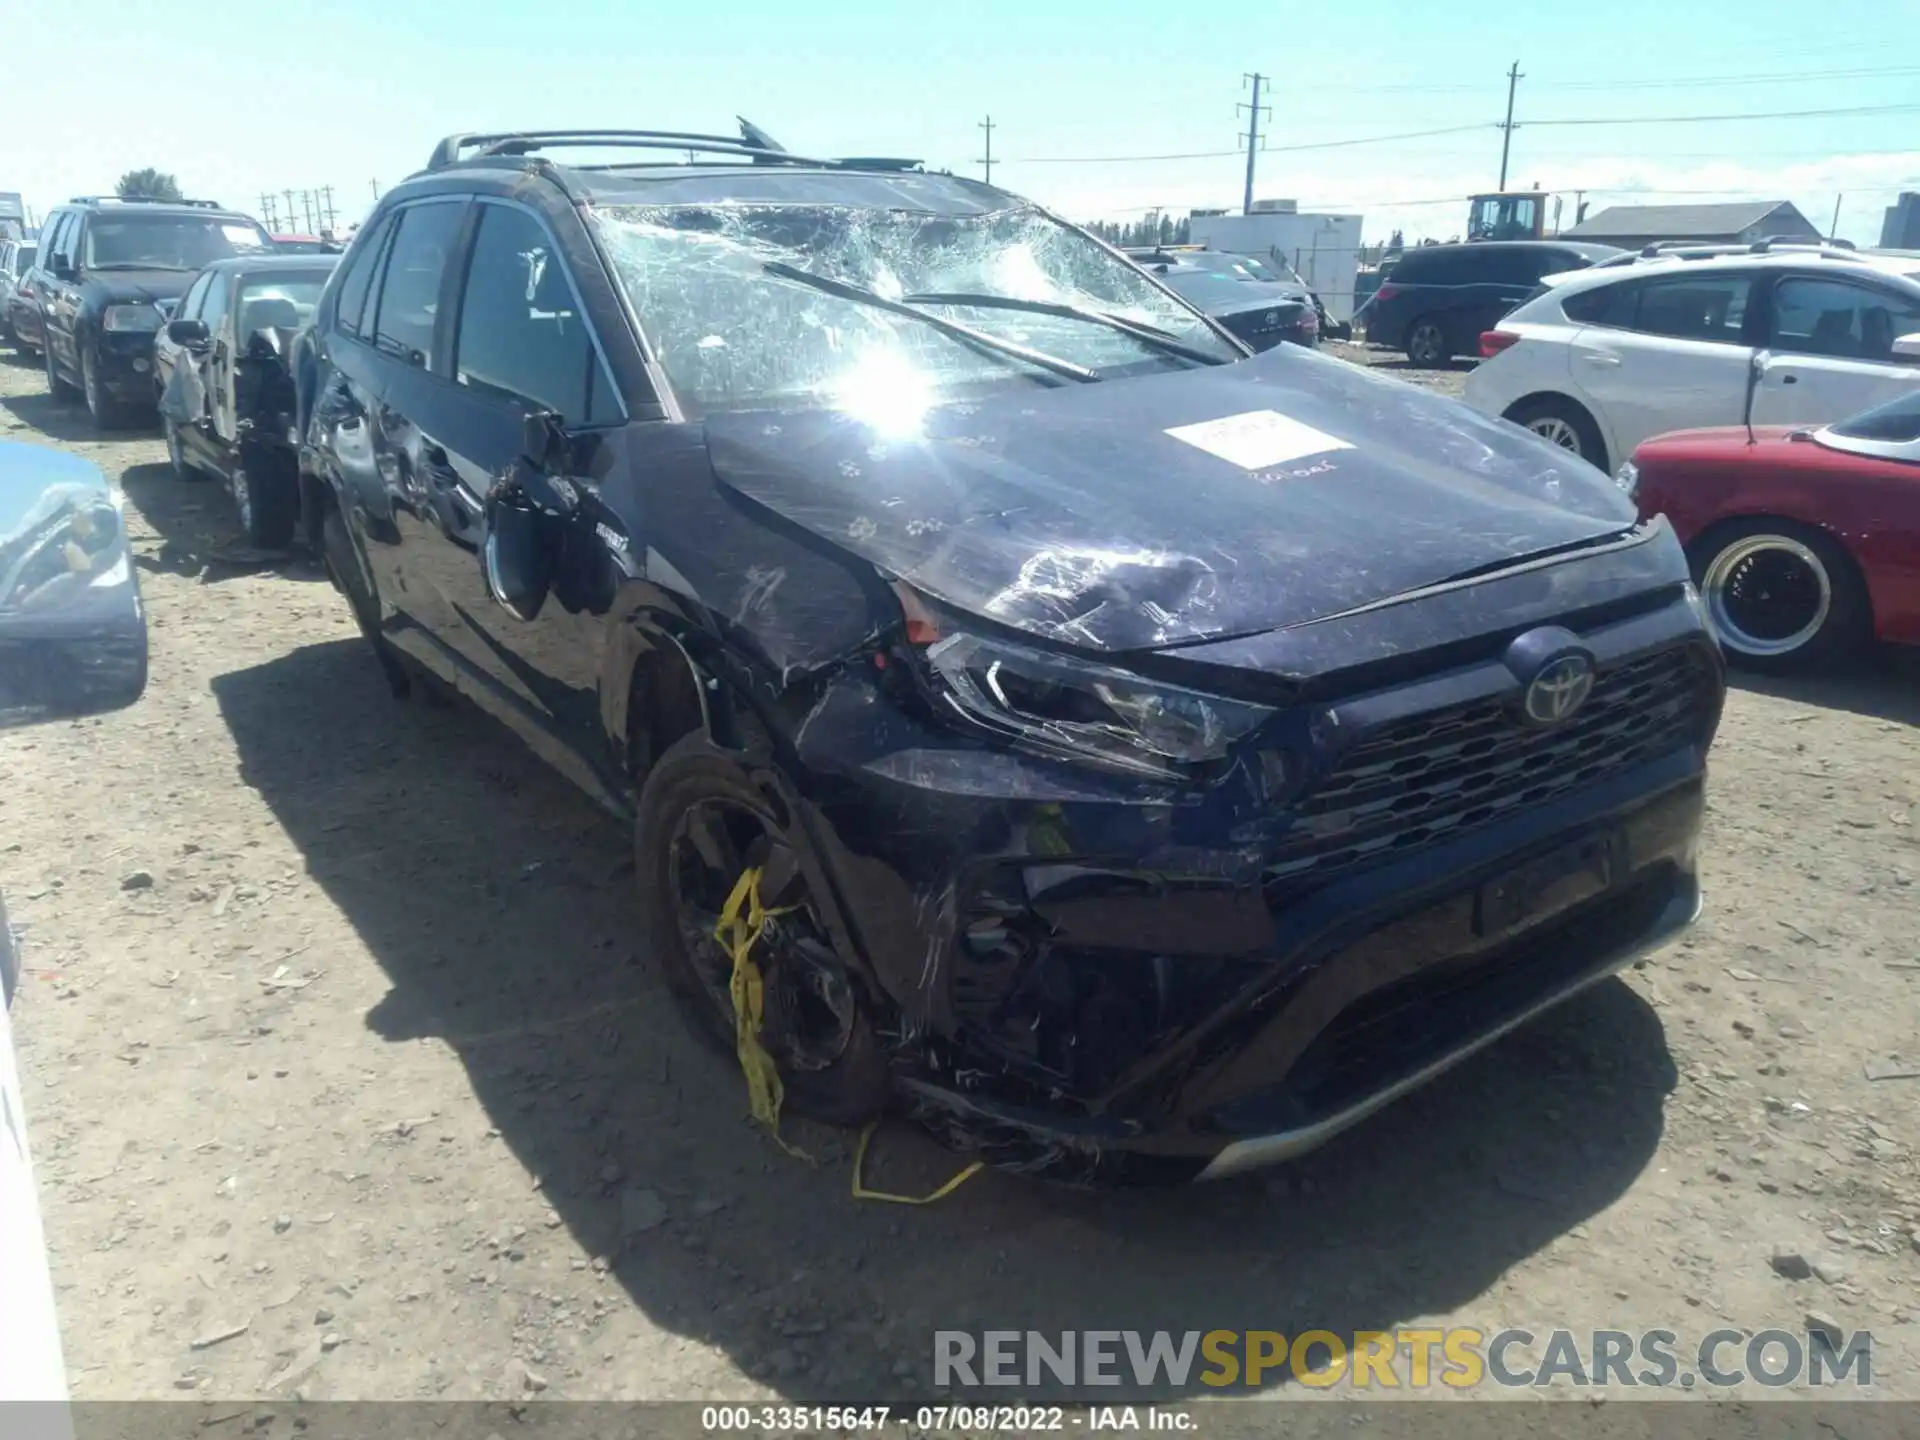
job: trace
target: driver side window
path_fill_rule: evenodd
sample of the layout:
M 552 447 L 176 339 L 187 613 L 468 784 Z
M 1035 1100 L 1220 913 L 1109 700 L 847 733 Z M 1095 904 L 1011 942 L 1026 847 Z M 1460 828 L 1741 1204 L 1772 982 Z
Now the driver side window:
M 203 274 L 194 281 L 175 312 L 173 318 L 183 320 L 192 320 L 201 318 L 201 310 L 213 277 L 207 274 Z
M 208 276 L 209 286 L 203 298 L 203 308 L 199 317 L 207 327 L 211 341 L 216 345 L 220 342 L 228 308 L 227 297 L 228 284 L 225 275 Z

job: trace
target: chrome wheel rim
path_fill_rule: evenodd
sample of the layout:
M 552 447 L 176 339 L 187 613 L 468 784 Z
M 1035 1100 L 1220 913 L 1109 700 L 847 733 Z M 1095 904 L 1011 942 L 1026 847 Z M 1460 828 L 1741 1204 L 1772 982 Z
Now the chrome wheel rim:
M 1578 433 L 1569 422 L 1559 416 L 1542 416 L 1527 423 L 1526 428 L 1536 435 L 1559 447 L 1578 454 L 1582 450 Z
M 1701 583 L 1710 620 L 1723 645 L 1741 654 L 1761 657 L 1789 655 L 1811 641 L 1823 628 L 1832 610 L 1832 582 L 1820 558 L 1805 544 L 1787 535 L 1754 535 L 1723 548 L 1710 563 Z

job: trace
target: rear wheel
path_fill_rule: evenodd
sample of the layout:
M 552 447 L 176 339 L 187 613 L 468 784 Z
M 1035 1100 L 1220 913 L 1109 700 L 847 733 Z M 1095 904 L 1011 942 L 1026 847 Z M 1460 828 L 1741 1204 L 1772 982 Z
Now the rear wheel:
M 1859 647 L 1870 633 L 1870 601 L 1851 555 L 1830 535 L 1792 522 L 1760 518 L 1735 522 L 1713 529 L 1695 541 L 1690 558 L 1711 624 L 1729 661 L 1759 672 L 1784 673 L 1817 669 L 1838 661 Z
M 784 807 L 760 793 L 742 767 L 698 732 L 675 743 L 652 766 L 641 796 L 635 828 L 636 862 L 643 940 L 696 1036 L 730 1057 L 735 1053 L 735 1021 L 730 992 L 732 957 L 715 936 L 723 907 L 741 874 L 752 865 L 762 868 L 761 898 L 768 908 L 788 911 L 769 920 L 751 953 L 764 979 L 766 1002 L 760 1042 L 773 1059 L 790 1111 L 833 1124 L 859 1125 L 882 1114 L 890 1094 L 889 1073 L 861 982 L 847 969 L 830 938 L 790 840 Z
M 1452 352 L 1445 328 L 1439 320 L 1429 316 L 1423 316 L 1414 321 L 1407 333 L 1405 348 L 1410 362 L 1417 366 L 1432 367 L 1444 364 L 1451 358 Z
M 1506 413 L 1506 418 L 1562 449 L 1568 450 L 1603 471 L 1609 467 L 1606 448 L 1597 425 L 1585 409 L 1574 401 L 1558 396 L 1543 396 L 1523 401 Z

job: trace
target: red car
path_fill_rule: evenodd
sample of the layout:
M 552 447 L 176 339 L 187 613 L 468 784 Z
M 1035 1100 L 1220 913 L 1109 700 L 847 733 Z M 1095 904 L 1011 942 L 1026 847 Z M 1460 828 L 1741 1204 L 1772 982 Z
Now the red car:
M 1665 513 L 1686 546 L 1710 621 L 1730 662 L 1775 673 L 1812 668 L 1834 660 L 1869 638 L 1920 645 L 1920 387 L 1912 393 L 1823 428 L 1712 429 L 1675 432 L 1644 442 L 1618 477 L 1647 517 Z

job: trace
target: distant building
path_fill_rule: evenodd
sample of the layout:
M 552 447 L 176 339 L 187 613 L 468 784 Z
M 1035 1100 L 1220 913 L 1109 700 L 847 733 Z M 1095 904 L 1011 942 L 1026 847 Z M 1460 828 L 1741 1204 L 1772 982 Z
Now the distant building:
M 1904 192 L 1899 195 L 1895 204 L 1886 209 L 1880 244 L 1883 248 L 1920 250 L 1920 193 Z
M 1688 241 L 1702 243 L 1748 243 L 1769 237 L 1816 242 L 1825 237 L 1790 201 L 1762 201 L 1685 205 L 1611 206 L 1563 232 L 1561 237 L 1633 248 L 1661 241 Z

